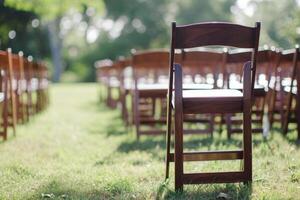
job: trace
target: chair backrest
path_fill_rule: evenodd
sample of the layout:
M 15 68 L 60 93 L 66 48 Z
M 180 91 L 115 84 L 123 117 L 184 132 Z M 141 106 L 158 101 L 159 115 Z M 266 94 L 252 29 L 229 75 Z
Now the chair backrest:
M 101 82 L 105 84 L 109 84 L 108 83 L 110 77 L 110 73 L 113 66 L 113 62 L 109 59 L 103 59 L 105 60 L 100 60 L 95 63 L 96 71 L 97 75 L 97 79 L 100 83 Z
M 230 83 L 230 75 L 234 76 L 237 80 L 241 82 L 242 80 L 242 67 L 244 63 L 250 60 L 252 55 L 252 51 L 243 51 L 241 52 L 231 52 L 227 54 L 226 59 L 226 65 L 225 76 L 224 74 L 226 84 Z M 275 51 L 269 50 L 261 50 L 257 52 L 256 74 L 256 79 L 255 81 L 259 84 L 265 84 L 263 83 L 264 81 L 267 85 L 270 79 L 270 75 L 271 71 L 274 67 L 277 53 Z
M 220 22 L 203 23 L 193 24 L 181 26 L 177 26 L 175 21 L 172 24 L 172 31 L 170 63 L 170 74 L 169 95 L 171 95 L 173 84 L 173 75 L 174 53 L 175 49 L 185 49 L 197 47 L 215 46 L 220 47 L 232 47 L 244 49 L 252 49 L 251 55 L 252 75 L 252 85 L 251 89 L 253 90 L 254 86 L 256 66 L 256 56 L 258 49 L 260 29 L 260 24 L 258 21 L 255 25 L 255 27 L 248 27 L 240 25 L 228 23 Z
M 297 65 L 299 61 L 300 58 L 299 53 L 299 48 L 297 47 L 298 48 L 283 51 L 280 56 L 279 63 L 277 69 L 277 76 L 279 77 L 280 85 L 283 86 L 295 86 L 296 73 Z
M 168 72 L 169 66 L 169 52 L 166 50 L 152 50 L 154 51 L 149 51 L 139 52 L 133 53 L 132 58 L 133 78 L 137 81 L 148 83 L 155 83 L 159 82 L 160 79 L 167 79 Z
M 118 70 L 117 70 L 119 74 L 120 85 L 120 89 L 129 88 L 131 86 L 132 82 L 132 75 L 131 60 L 130 58 L 120 57 L 119 58 L 115 63 L 116 66 Z
M 217 86 L 217 80 L 219 77 L 219 75 L 223 73 L 224 57 L 224 56 L 223 52 L 217 51 L 183 51 L 182 54 L 182 63 L 180 63 L 184 66 L 183 69 L 183 74 L 186 76 L 190 76 L 193 78 L 193 82 L 196 83 L 206 83 L 214 85 L 215 89 Z
M 0 50 L 0 92 L 6 91 L 5 90 L 5 82 L 4 84 L 5 79 L 3 77 L 7 74 L 8 68 L 8 56 L 7 52 L 3 51 Z

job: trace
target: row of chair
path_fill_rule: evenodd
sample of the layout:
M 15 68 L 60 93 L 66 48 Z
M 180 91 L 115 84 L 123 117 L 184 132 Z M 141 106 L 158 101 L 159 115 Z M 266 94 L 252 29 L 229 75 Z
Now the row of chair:
M 33 61 L 32 56 L 24 57 L 23 53 L 13 54 L 9 48 L 7 51 L 0 51 L 0 101 L 2 109 L 2 121 L 1 119 L 2 130 L 0 134 L 5 141 L 8 136 L 8 128 L 12 128 L 14 136 L 16 134 L 16 125 L 28 122 L 32 116 L 44 110 L 47 106 L 49 102 L 48 87 L 48 70 L 44 63 Z
M 288 132 L 288 123 L 297 122 L 299 111 L 297 89 L 300 76 L 297 72 L 299 55 L 299 49 L 281 51 L 273 49 L 258 49 L 259 41 L 260 23 L 256 23 L 254 27 L 248 27 L 235 24 L 214 22 L 178 26 L 173 22 L 172 27 L 171 51 L 162 50 L 156 51 L 132 52 L 131 58 L 120 58 L 114 62 L 110 60 L 103 60 L 96 63 L 98 81 L 101 82 L 101 99 L 111 108 L 121 108 L 124 121 L 127 126 L 134 125 L 138 138 L 142 135 L 166 133 L 167 142 L 166 157 L 166 178 L 169 177 L 169 162 L 175 162 L 175 188 L 181 190 L 184 184 L 242 182 L 252 182 L 252 133 L 259 133 L 266 132 L 266 120 L 272 128 L 274 122 L 279 121 L 284 134 Z M 223 131 L 223 124 L 226 128 L 229 139 L 233 133 L 243 133 L 243 142 L 239 150 L 226 150 L 194 152 L 185 152 L 183 145 L 183 135 L 191 133 L 213 135 L 214 130 Z M 215 160 L 241 160 L 241 171 L 200 173 L 185 173 L 183 163 L 193 161 L 212 161 Z M 174 153 L 171 152 L 171 138 L 173 132 L 174 138 Z M 300 131 L 298 131 L 298 139 L 300 139 Z
M 110 107 L 115 108 L 119 102 L 122 109 L 122 115 L 126 125 L 135 125 L 137 137 L 143 134 L 152 134 L 165 133 L 164 128 L 155 124 L 166 124 L 166 97 L 168 86 L 169 51 L 164 50 L 156 50 L 152 51 L 134 52 L 131 59 L 120 59 L 114 62 L 110 60 L 103 60 L 96 63 L 98 79 L 102 84 L 102 89 L 101 98 Z M 293 62 L 299 48 L 281 51 L 273 49 L 269 49 L 265 47 L 257 52 L 257 60 L 256 77 L 254 91 L 255 100 L 252 106 L 252 113 L 253 133 L 263 133 L 263 127 L 264 117 L 267 113 L 270 127 L 274 126 L 274 121 L 280 122 L 281 129 L 285 135 L 288 131 L 288 126 L 290 122 L 295 122 L 295 102 L 297 81 L 295 81 L 297 63 Z M 242 65 L 252 56 L 250 51 L 237 52 L 233 51 L 220 51 L 195 50 L 191 51 L 182 51 L 175 54 L 175 59 L 177 63 L 181 63 L 184 67 L 183 89 L 210 89 L 225 88 L 242 90 Z M 240 116 L 229 114 L 225 116 L 219 116 L 216 114 L 207 114 L 202 116 L 186 115 L 184 119 L 187 125 L 190 123 L 198 123 L 205 127 L 200 127 L 186 128 L 185 133 L 198 133 L 213 134 L 216 124 L 221 131 L 221 124 L 226 124 L 227 134 L 229 138 L 233 134 L 242 132 Z M 130 99 L 132 100 L 131 104 L 127 104 Z

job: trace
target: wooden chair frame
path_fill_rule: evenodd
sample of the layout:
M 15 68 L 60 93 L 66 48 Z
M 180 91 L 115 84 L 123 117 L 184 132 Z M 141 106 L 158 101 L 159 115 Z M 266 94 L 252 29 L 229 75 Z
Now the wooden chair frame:
M 298 68 L 299 68 L 299 64 L 298 64 L 300 57 L 299 47 L 296 47 L 293 56 L 292 62 L 290 63 L 292 68 L 291 73 L 291 82 L 290 86 L 286 87 L 282 86 L 283 91 L 281 91 L 288 94 L 286 94 L 287 96 L 286 109 L 284 113 L 283 120 L 282 134 L 287 135 L 288 131 L 288 127 L 289 123 L 294 122 L 298 122 L 299 114 L 298 116 L 299 102 L 297 101 L 298 91 L 298 78 L 297 73 L 299 73 Z M 293 99 L 296 100 L 296 108 L 292 110 L 292 103 Z M 293 113 L 295 114 L 295 118 L 291 118 L 291 117 L 292 112 Z M 298 130 L 298 141 L 300 138 L 300 133 Z M 300 124 L 297 124 L 297 129 L 299 125 Z M 295 84 L 297 81 L 297 85 Z
M 169 176 L 169 163 L 174 161 L 175 165 L 175 190 L 183 190 L 183 184 L 216 183 L 241 182 L 252 182 L 252 146 L 251 123 L 251 98 L 253 91 L 255 79 L 256 61 L 256 56 L 258 47 L 260 28 L 260 23 L 256 23 L 256 27 L 252 28 L 234 24 L 214 22 L 216 23 L 203 23 L 180 26 L 176 26 L 176 22 L 172 22 L 172 36 L 170 54 L 169 87 L 168 92 L 167 123 L 166 176 L 167 179 Z M 239 109 L 235 103 L 225 105 L 223 100 L 211 107 L 207 108 L 206 113 L 223 113 L 235 111 L 243 112 L 243 123 L 244 127 L 243 142 L 243 150 L 231 151 L 189 152 L 183 152 L 183 113 L 193 113 L 194 108 L 187 104 L 183 103 L 182 92 L 182 70 L 180 64 L 174 64 L 174 53 L 175 49 L 181 49 L 205 46 L 212 46 L 210 45 L 231 46 L 241 48 L 252 48 L 252 54 L 251 63 L 248 62 L 244 67 L 244 79 L 243 83 L 244 87 L 242 100 Z M 196 173 L 184 173 L 183 165 L 183 161 L 233 160 L 231 159 L 239 159 L 243 160 L 243 167 L 242 171 L 232 172 Z M 173 95 L 173 83 L 175 90 L 174 94 L 175 148 L 174 153 L 170 153 L 170 147 L 172 120 Z M 204 110 L 203 106 L 207 106 L 209 104 L 198 104 L 198 110 Z M 215 98 L 208 98 L 206 102 L 211 102 Z
M 164 84 L 158 83 L 159 76 L 164 74 L 168 75 L 168 64 L 169 52 L 164 50 L 152 50 L 154 51 L 141 52 L 137 52 L 133 54 L 132 59 L 132 64 L 134 85 L 132 91 L 132 100 L 133 116 L 134 122 L 136 129 L 137 139 L 139 139 L 140 135 L 160 135 L 164 133 L 163 129 L 152 128 L 151 126 L 158 124 L 162 125 L 166 123 L 166 118 L 162 115 L 157 118 L 156 114 L 157 100 L 161 100 L 161 106 L 163 105 L 163 101 L 166 99 L 167 89 L 167 83 L 164 88 L 159 87 Z M 139 80 L 144 77 L 153 81 L 151 84 L 147 83 L 139 83 Z M 140 125 L 147 125 L 149 128 L 149 130 L 142 130 Z M 161 114 L 164 112 L 160 112 Z
M 268 50 L 261 50 L 257 52 L 257 74 L 255 82 L 255 86 L 253 92 L 253 98 L 252 119 L 252 123 L 260 126 L 256 128 L 252 128 L 252 133 L 263 133 L 263 120 L 265 107 L 266 103 L 267 91 L 269 83 L 270 77 L 269 79 L 270 74 L 269 69 L 273 67 L 270 66 L 273 65 L 274 51 Z M 241 68 L 241 66 L 251 58 L 251 51 L 244 51 L 246 52 L 228 53 L 226 61 L 227 70 L 225 70 L 226 74 L 224 77 L 226 77 L 226 83 L 228 88 L 232 88 L 230 83 L 229 76 L 232 72 L 228 69 L 233 65 L 236 69 L 236 67 Z M 242 120 L 238 118 L 233 119 L 231 114 L 226 115 L 227 133 L 229 139 L 233 133 L 241 133 L 244 131 L 240 128 L 232 128 L 233 125 L 238 125 L 242 124 Z M 266 77 L 266 84 L 261 86 L 258 79 L 260 74 L 264 74 Z M 242 76 L 242 74 L 239 69 L 239 71 L 232 71 L 238 75 Z M 243 80 L 239 80 L 240 82 Z

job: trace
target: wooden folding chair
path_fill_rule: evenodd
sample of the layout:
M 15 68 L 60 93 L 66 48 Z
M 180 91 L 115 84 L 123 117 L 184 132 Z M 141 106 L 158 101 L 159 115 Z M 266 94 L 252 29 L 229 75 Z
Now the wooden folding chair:
M 275 74 L 272 79 L 271 83 L 269 85 L 269 89 L 271 94 L 270 103 L 268 107 L 269 116 L 271 128 L 275 122 L 279 122 L 283 133 L 287 133 L 287 122 L 285 121 L 288 107 L 291 109 L 290 105 L 289 107 L 289 102 L 292 101 L 292 94 L 290 94 L 290 88 L 295 91 L 292 91 L 292 93 L 296 93 L 295 90 L 295 86 L 291 87 L 292 84 L 295 84 L 295 82 L 292 78 L 296 76 L 296 68 L 297 62 L 293 60 L 296 59 L 297 54 L 297 50 L 293 49 L 289 50 L 281 51 L 275 70 Z
M 132 55 L 132 66 L 133 72 L 134 88 L 131 90 L 132 94 L 132 102 L 134 123 L 135 125 L 137 137 L 139 140 L 140 135 L 146 134 L 147 135 L 155 135 L 164 133 L 164 130 L 160 127 L 156 127 L 154 126 L 165 124 L 166 118 L 163 111 L 157 112 L 157 107 L 161 105 L 160 110 L 163 110 L 164 100 L 165 102 L 168 86 L 167 82 L 169 51 L 157 51 L 137 52 Z M 144 128 L 141 126 L 147 126 Z
M 101 87 L 100 88 L 100 101 L 101 101 L 105 102 L 107 106 L 112 108 L 115 107 L 112 97 L 112 89 L 114 86 L 115 80 L 116 79 L 112 80 L 113 63 L 112 61 L 108 59 L 104 59 L 96 62 L 95 66 L 97 70 L 97 78 L 98 82 L 103 86 Z M 117 84 L 116 86 L 118 87 L 119 85 Z
M 251 98 L 253 91 L 255 81 L 256 57 L 259 41 L 260 23 L 256 23 L 254 28 L 234 24 L 217 22 L 209 23 L 201 23 L 182 26 L 177 26 L 175 22 L 172 23 L 172 35 L 170 55 L 169 85 L 168 92 L 167 134 L 166 174 L 167 179 L 169 176 L 169 162 L 175 161 L 175 190 L 183 190 L 183 184 L 216 183 L 239 182 L 252 182 L 252 146 L 251 123 Z M 175 49 L 185 49 L 204 46 L 229 46 L 239 48 L 252 48 L 252 53 L 251 62 L 247 62 L 244 66 L 243 83 L 243 91 L 227 89 L 197 90 L 182 90 L 182 72 L 181 65 L 174 63 L 174 53 Z M 183 151 L 183 114 L 228 113 L 240 113 L 243 112 L 243 147 L 241 150 L 229 151 L 188 152 Z M 223 160 L 234 160 L 241 159 L 244 167 L 241 171 L 200 173 L 184 173 L 183 161 L 200 161 Z M 172 120 L 172 110 L 174 109 L 175 140 L 174 153 L 170 153 L 170 147 Z M 174 94 L 173 91 L 173 83 L 174 85 Z
M 36 83 L 36 79 L 34 79 L 33 74 L 33 69 L 36 64 L 35 63 L 33 60 L 32 56 L 28 56 L 27 59 L 24 59 L 24 74 L 26 86 L 25 92 L 26 100 L 26 111 L 27 119 L 29 122 L 31 115 L 32 117 L 35 113 L 36 112 L 35 107 L 34 96 L 37 89 Z
M 0 132 L 0 134 L 3 138 L 5 140 L 7 139 L 8 119 L 8 99 L 9 93 L 8 88 L 9 90 L 8 82 L 8 78 L 9 78 L 7 73 L 8 71 L 8 55 L 6 52 L 0 51 L 0 90 L 1 88 L 0 95 L 0 104 L 2 108 L 1 111 L 1 120 L 2 118 L 1 124 L 3 128 Z
M 252 133 L 263 133 L 263 120 L 266 100 L 268 87 L 269 83 L 269 69 L 272 68 L 273 61 L 274 55 L 274 51 L 268 50 L 260 50 L 257 54 L 257 61 L 256 74 L 255 84 L 253 92 L 252 118 L 252 123 L 255 127 L 252 127 Z M 242 91 L 243 87 L 242 82 L 242 67 L 244 63 L 248 61 L 251 57 L 252 52 L 248 51 L 242 52 L 234 52 L 227 54 L 226 59 L 226 63 L 227 63 L 224 77 L 226 78 L 227 87 L 231 89 L 236 89 Z M 226 115 L 227 133 L 229 139 L 233 133 L 242 133 L 243 131 L 241 127 L 242 123 L 242 119 L 238 116 Z
M 16 113 L 17 123 L 24 123 L 26 119 L 26 111 L 24 95 L 26 90 L 26 84 L 24 72 L 24 64 L 23 53 L 19 52 L 18 56 L 17 54 L 12 55 L 13 71 L 13 81 L 12 79 L 13 86 L 12 88 L 15 94 L 16 108 Z
M 34 75 L 37 79 L 38 80 L 37 99 L 36 108 L 37 112 L 41 112 L 42 111 L 46 108 L 49 103 L 49 86 L 48 73 L 48 69 L 46 65 L 42 62 L 38 62 L 37 65 L 36 69 L 34 71 Z
M 3 104 L 2 114 L 3 122 L 2 121 L 3 127 L 3 131 L 1 132 L 4 139 L 5 141 L 7 138 L 7 128 L 11 126 L 13 130 L 13 134 L 16 135 L 16 109 L 15 94 L 13 90 L 13 81 L 12 81 L 14 76 L 13 73 L 13 61 L 12 56 L 11 49 L 6 50 L 8 51 L 0 51 L 0 57 L 1 79 L 1 85 L 0 89 L 3 94 L 3 101 L 1 101 L 1 104 Z
M 117 62 L 117 66 L 119 70 L 119 76 L 120 84 L 119 91 L 120 99 L 121 106 L 122 118 L 127 128 L 129 125 L 133 125 L 130 123 L 134 120 L 130 119 L 132 118 L 132 115 L 130 115 L 128 106 L 127 99 L 128 95 L 130 95 L 130 92 L 133 88 L 132 72 L 131 63 L 131 59 L 127 58 L 121 58 L 123 57 L 119 58 Z
M 297 71 L 299 63 L 300 56 L 299 51 L 299 47 L 297 47 L 293 50 L 289 50 L 283 51 L 280 57 L 279 68 L 279 80 L 278 84 L 280 85 L 278 93 L 280 93 L 279 104 L 279 109 L 281 114 L 280 116 L 282 123 L 281 122 L 282 128 L 282 132 L 285 136 L 288 132 L 288 127 L 290 123 L 298 123 L 298 116 L 297 111 L 299 105 L 297 99 L 298 93 L 297 95 L 298 80 Z M 298 131 L 298 139 L 300 139 L 300 134 Z M 274 107 L 277 104 L 273 103 Z

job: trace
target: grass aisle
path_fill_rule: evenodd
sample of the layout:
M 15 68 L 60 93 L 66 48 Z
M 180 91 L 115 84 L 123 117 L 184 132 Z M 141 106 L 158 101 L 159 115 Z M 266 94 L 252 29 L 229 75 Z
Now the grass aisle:
M 276 134 L 267 142 L 263 142 L 260 136 L 254 136 L 254 181 L 252 190 L 242 184 L 226 184 L 194 186 L 186 186 L 184 194 L 176 194 L 173 190 L 173 171 L 171 171 L 171 182 L 163 185 L 164 171 L 164 137 L 142 137 L 141 142 L 136 142 L 134 133 L 128 133 L 123 126 L 118 111 L 112 111 L 99 104 L 97 99 L 98 93 L 96 84 L 62 84 L 51 86 L 51 105 L 45 112 L 38 115 L 28 124 L 19 127 L 17 137 L 10 137 L 7 142 L 0 143 L 0 199 L 43 199 L 47 198 L 64 199 L 145 199 L 165 198 L 215 199 L 220 192 L 227 193 L 233 199 L 289 199 L 297 199 L 300 195 L 300 148 L 294 143 L 295 133 L 290 135 L 290 141 Z M 200 149 L 229 149 L 240 144 L 240 137 L 236 136 L 228 142 L 224 133 L 220 137 L 217 133 L 213 141 L 205 136 L 187 136 L 186 147 L 191 150 Z M 240 168 L 238 162 L 208 162 L 203 163 L 194 163 L 184 166 L 189 171 L 197 170 L 203 171 Z

